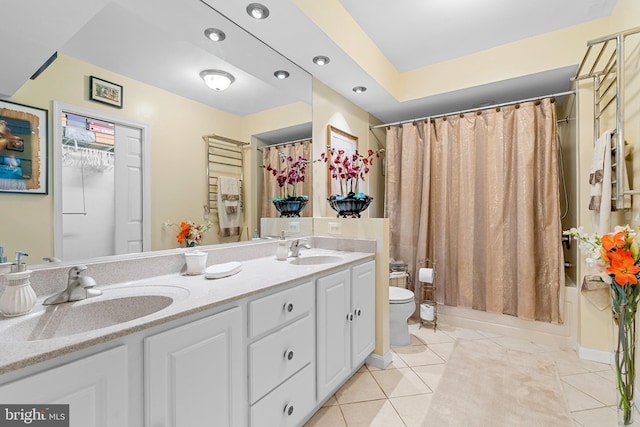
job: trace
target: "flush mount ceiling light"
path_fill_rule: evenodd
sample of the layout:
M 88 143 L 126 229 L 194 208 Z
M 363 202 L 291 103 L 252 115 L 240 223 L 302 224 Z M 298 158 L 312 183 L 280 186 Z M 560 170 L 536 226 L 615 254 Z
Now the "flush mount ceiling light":
M 269 11 L 267 7 L 259 3 L 252 3 L 247 6 L 246 10 L 248 14 L 252 17 L 256 19 L 266 19 L 269 15 Z
M 313 62 L 318 65 L 321 66 L 328 64 L 330 62 L 330 58 L 329 58 L 326 56 L 317 56 L 313 58 Z
M 290 73 L 285 70 L 279 70 L 275 72 L 274 71 L 274 76 L 279 79 L 282 80 L 288 78 L 290 75 Z
M 362 86 L 357 86 L 352 89 L 355 93 L 362 93 L 366 91 L 367 89 L 366 87 Z
M 200 73 L 201 77 L 210 88 L 217 91 L 222 91 L 228 88 L 235 80 L 234 76 L 224 71 L 218 70 L 205 70 Z
M 223 41 L 226 37 L 225 33 L 221 30 L 216 28 L 207 28 L 204 33 L 206 37 L 213 41 Z

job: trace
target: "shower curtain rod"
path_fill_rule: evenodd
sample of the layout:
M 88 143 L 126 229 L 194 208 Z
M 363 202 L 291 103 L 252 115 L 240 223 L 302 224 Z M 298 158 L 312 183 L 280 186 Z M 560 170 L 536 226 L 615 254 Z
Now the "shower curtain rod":
M 576 90 L 571 90 L 537 97 L 514 101 L 507 102 L 498 104 L 458 111 L 412 119 L 378 125 L 374 126 L 370 126 L 370 129 L 375 129 L 389 126 L 393 126 L 407 123 L 416 122 L 428 119 L 433 119 L 448 116 L 473 112 L 500 107 L 543 99 L 551 97 L 556 97 L 575 94 Z
M 304 138 L 296 140 L 279 143 L 272 144 L 256 148 L 258 149 L 256 150 L 262 151 L 266 148 L 269 148 L 275 146 L 280 146 L 289 145 L 301 142 L 310 141 L 311 141 L 311 137 L 307 138 Z

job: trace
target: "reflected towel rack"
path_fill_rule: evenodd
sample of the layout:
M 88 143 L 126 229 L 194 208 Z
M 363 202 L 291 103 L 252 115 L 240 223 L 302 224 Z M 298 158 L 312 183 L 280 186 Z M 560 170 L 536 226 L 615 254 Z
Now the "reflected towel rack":
M 243 209 L 243 181 L 244 149 L 251 145 L 249 143 L 213 134 L 209 134 L 202 137 L 206 144 L 207 156 L 207 164 L 206 168 L 207 180 L 207 203 L 205 206 L 206 212 L 217 211 L 218 176 L 222 175 L 240 179 L 240 208 Z
M 624 174 L 624 131 L 623 114 L 625 81 L 624 77 L 625 39 L 629 36 L 640 33 L 640 26 L 631 29 L 592 40 L 587 43 L 587 49 L 573 80 L 577 81 L 589 78 L 593 79 L 594 101 L 594 144 L 601 134 L 601 121 L 605 112 L 611 106 L 615 106 L 615 138 L 614 159 L 612 159 L 612 169 L 612 173 L 615 177 L 612 181 L 612 209 L 624 207 L 624 195 L 640 195 L 640 190 L 625 190 L 623 180 Z

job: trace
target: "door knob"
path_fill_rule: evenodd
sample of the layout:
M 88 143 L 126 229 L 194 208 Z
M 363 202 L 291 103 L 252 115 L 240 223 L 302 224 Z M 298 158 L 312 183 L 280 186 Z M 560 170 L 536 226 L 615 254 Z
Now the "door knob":
M 289 361 L 293 359 L 294 355 L 293 351 L 289 349 L 285 351 L 284 355 L 285 359 L 289 360 Z
M 293 304 L 294 303 L 288 302 L 284 304 L 284 310 L 288 312 L 292 312 L 294 307 Z

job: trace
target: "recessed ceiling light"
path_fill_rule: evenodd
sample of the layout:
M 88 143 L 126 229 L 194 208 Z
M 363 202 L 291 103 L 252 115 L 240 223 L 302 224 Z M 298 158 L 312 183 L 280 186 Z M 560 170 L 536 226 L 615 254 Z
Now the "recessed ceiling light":
M 313 62 L 318 65 L 321 66 L 328 64 L 330 62 L 330 58 L 329 58 L 326 56 L 316 56 L 313 58 Z
M 217 91 L 222 91 L 228 88 L 235 80 L 234 76 L 227 72 L 220 70 L 203 70 L 200 74 L 201 77 L 210 88 Z
M 246 10 L 248 14 L 252 17 L 256 19 L 266 19 L 269 15 L 269 11 L 267 7 L 259 3 L 252 3 L 247 6 Z
M 366 91 L 367 89 L 366 87 L 362 86 L 357 86 L 352 89 L 355 93 L 362 93 Z
M 279 79 L 285 79 L 289 77 L 290 75 L 290 73 L 285 70 L 279 70 L 275 72 L 274 71 L 274 76 Z
M 225 39 L 226 37 L 225 33 L 221 30 L 216 28 L 207 28 L 204 33 L 206 37 L 213 41 L 221 41 Z

